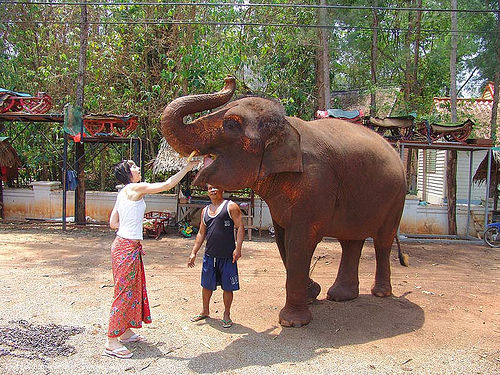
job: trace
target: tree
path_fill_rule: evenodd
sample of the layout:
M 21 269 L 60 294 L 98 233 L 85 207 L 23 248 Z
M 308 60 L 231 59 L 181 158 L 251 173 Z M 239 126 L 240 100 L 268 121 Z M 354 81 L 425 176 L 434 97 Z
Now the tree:
M 456 185 L 457 163 L 457 150 L 447 151 L 447 170 L 446 174 L 447 178 L 448 221 L 449 234 L 455 235 L 457 233 L 456 212 Z M 451 13 L 451 36 L 450 63 L 450 87 L 451 109 L 451 116 L 452 122 L 457 122 L 457 99 L 456 76 L 457 47 L 458 43 L 457 24 L 457 13 L 453 11 Z M 457 0 L 451 0 L 451 9 L 456 11 L 457 7 Z
M 84 107 L 84 94 L 85 82 L 86 60 L 88 41 L 88 35 L 89 25 L 88 21 L 86 0 L 81 2 L 80 35 L 80 50 L 79 57 L 78 74 L 76 90 L 76 105 L 83 109 Z M 83 226 L 86 222 L 85 197 L 85 157 L 83 141 L 83 130 L 81 134 L 82 139 L 81 142 L 75 142 L 75 168 L 77 172 L 78 180 L 78 184 L 75 191 L 75 223 Z
M 371 56 L 370 70 L 371 74 L 371 81 L 372 87 L 370 95 L 370 116 L 377 116 L 376 99 L 377 75 L 377 69 L 376 71 L 378 56 L 377 57 L 378 43 L 378 21 L 377 10 L 373 9 L 372 16 L 373 14 L 372 31 Z M 375 8 L 379 5 L 377 0 L 372 0 L 372 6 Z
M 329 109 L 331 105 L 330 102 L 330 74 L 329 53 L 328 42 L 329 44 L 328 31 L 323 27 L 318 30 L 319 44 L 317 49 L 316 68 L 316 85 L 318 92 L 317 96 L 318 98 L 318 109 L 325 110 Z M 320 8 L 318 11 L 320 25 L 326 25 L 327 13 L 325 8 Z M 320 0 L 320 5 L 326 5 L 326 0 Z
M 497 27 L 496 34 L 496 63 L 494 83 L 494 95 L 493 99 L 491 119 L 490 124 L 491 134 L 491 138 L 495 143 L 497 139 L 497 126 L 498 112 L 498 108 L 500 93 L 499 94 L 500 88 L 500 0 L 496 0 L 498 1 L 498 10 L 496 23 Z

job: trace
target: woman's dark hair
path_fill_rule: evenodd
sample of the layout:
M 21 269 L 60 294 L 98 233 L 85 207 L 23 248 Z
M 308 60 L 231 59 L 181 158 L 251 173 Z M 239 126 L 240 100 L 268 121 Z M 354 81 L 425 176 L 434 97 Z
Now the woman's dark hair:
M 113 167 L 115 177 L 116 177 L 118 181 L 125 185 L 131 182 L 132 174 L 130 168 L 129 161 L 127 160 L 122 160 Z

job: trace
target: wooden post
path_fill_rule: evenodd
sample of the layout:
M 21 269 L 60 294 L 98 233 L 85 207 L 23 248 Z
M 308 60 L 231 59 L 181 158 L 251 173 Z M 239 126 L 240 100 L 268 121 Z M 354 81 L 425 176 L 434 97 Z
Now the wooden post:
M 319 45 L 317 50 L 316 65 L 316 84 L 318 92 L 318 109 L 325 110 L 330 109 L 330 76 L 329 65 L 328 30 L 323 27 L 319 31 Z M 327 25 L 327 13 L 326 8 L 319 8 L 319 17 L 320 25 Z M 326 0 L 320 0 L 320 5 L 326 5 Z
M 78 184 L 75 193 L 75 224 L 85 225 L 86 221 L 85 192 L 85 171 L 84 173 L 85 164 L 83 123 L 82 121 L 81 134 L 81 142 L 75 142 L 75 168 L 77 172 Z M 79 65 L 76 93 L 76 105 L 84 109 L 84 103 L 85 71 L 86 63 L 86 57 L 88 42 L 88 33 L 89 27 L 87 15 L 87 7 L 86 0 L 83 0 L 81 4 L 81 21 L 80 42 Z

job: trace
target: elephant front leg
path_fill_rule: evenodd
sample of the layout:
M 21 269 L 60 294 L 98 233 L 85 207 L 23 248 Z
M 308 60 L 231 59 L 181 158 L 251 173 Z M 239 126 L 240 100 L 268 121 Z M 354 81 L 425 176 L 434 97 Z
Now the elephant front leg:
M 309 268 L 311 260 L 316 244 L 306 244 L 303 239 L 308 235 L 295 233 L 291 238 L 286 240 L 286 260 L 285 264 L 287 276 L 286 285 L 286 303 L 279 315 L 279 321 L 281 325 L 289 327 L 299 327 L 308 324 L 311 319 L 311 313 L 307 304 L 310 291 L 315 292 L 315 283 L 309 277 Z
M 283 263 L 286 268 L 286 261 L 285 238 L 285 230 L 280 226 L 273 220 L 273 225 L 275 232 L 275 238 Z M 307 302 L 312 303 L 317 297 L 320 293 L 321 289 L 320 285 L 309 278 L 308 282 L 307 291 Z
M 335 301 L 341 301 L 350 300 L 359 297 L 359 278 L 358 274 L 359 262 L 364 241 L 365 240 L 339 240 L 342 247 L 342 255 L 338 273 L 335 282 L 329 289 L 327 293 L 327 299 Z

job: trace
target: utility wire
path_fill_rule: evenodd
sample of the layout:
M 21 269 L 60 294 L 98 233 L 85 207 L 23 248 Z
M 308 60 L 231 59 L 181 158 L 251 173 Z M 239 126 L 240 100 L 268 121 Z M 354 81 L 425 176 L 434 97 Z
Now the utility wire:
M 482 9 L 451 9 L 423 8 L 401 7 L 385 7 L 363 6 L 339 5 L 294 4 L 284 3 L 286 4 L 272 3 L 231 3 L 217 2 L 213 3 L 207 2 L 85 2 L 77 1 L 73 2 L 63 1 L 59 2 L 51 1 L 41 1 L 31 2 L 33 1 L 0 0 L 0 4 L 3 3 L 13 4 L 32 5 L 65 6 L 79 6 L 83 5 L 98 6 L 191 6 L 214 7 L 241 7 L 245 8 L 256 7 L 298 8 L 315 9 L 325 8 L 326 9 L 361 10 L 367 10 L 371 11 L 375 10 L 388 11 L 411 11 L 434 12 L 479 13 L 500 13 L 500 10 Z
M 192 21 L 170 20 L 142 20 L 140 21 L 89 21 L 88 23 L 92 25 L 199 25 L 222 26 L 233 26 L 240 27 L 244 26 L 257 27 L 282 27 L 286 28 L 290 27 L 301 28 L 329 29 L 336 30 L 371 31 L 375 30 L 391 32 L 407 32 L 407 29 L 395 28 L 381 28 L 363 27 L 349 26 L 327 25 L 290 24 L 274 23 L 242 22 L 227 22 L 205 21 Z M 80 25 L 80 21 L 66 21 L 38 20 L 21 21 L 0 19 L 0 22 L 7 24 L 49 24 L 72 25 Z M 421 33 L 440 34 L 445 34 L 450 33 L 450 30 L 426 29 L 421 29 Z M 465 34 L 482 34 L 491 33 L 491 31 L 469 30 L 457 30 L 458 33 Z

